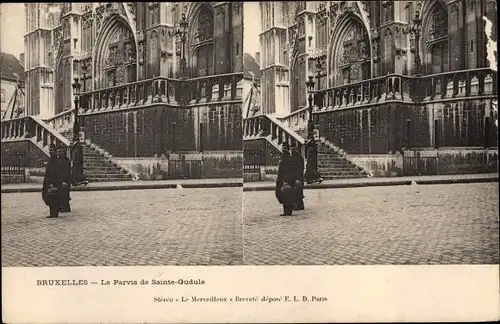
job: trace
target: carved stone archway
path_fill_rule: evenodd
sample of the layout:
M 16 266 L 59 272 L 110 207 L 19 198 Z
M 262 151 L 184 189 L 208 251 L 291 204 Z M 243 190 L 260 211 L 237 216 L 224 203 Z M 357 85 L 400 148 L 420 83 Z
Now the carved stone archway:
M 128 9 L 127 5 L 116 3 L 107 3 L 105 6 L 105 12 L 101 26 L 95 44 L 93 55 L 92 74 L 95 78 L 94 85 L 94 90 L 108 86 L 102 83 L 109 68 L 109 56 L 114 54 L 110 49 L 115 37 L 120 33 L 126 31 L 128 40 L 121 49 L 117 58 L 119 62 L 120 56 L 128 56 L 124 58 L 126 66 L 131 65 L 135 66 L 134 79 L 137 80 L 138 72 L 137 52 L 138 46 L 135 26 L 131 21 L 132 17 Z M 133 59 L 129 59 L 130 49 L 133 53 Z M 126 68 L 122 66 L 120 68 Z
M 333 32 L 330 38 L 327 63 L 328 71 L 328 82 L 330 87 L 345 83 L 344 81 L 340 82 L 340 71 L 349 65 L 349 69 L 357 64 L 362 70 L 362 74 L 359 79 L 371 78 L 373 74 L 373 58 L 372 47 L 369 30 L 363 20 L 363 18 L 351 11 L 343 13 L 336 24 Z M 346 64 L 341 56 L 348 55 L 342 47 L 345 41 L 352 41 L 352 65 Z M 350 40 L 348 38 L 350 33 L 352 34 L 354 30 L 358 30 L 358 33 L 354 33 L 354 39 Z M 359 53 L 358 57 L 355 56 Z
M 197 3 L 189 6 L 187 17 L 189 23 L 188 32 L 188 36 L 186 44 L 188 55 L 187 59 L 190 70 L 190 76 L 197 77 L 215 74 L 215 37 L 214 33 L 215 29 L 215 15 L 213 7 L 208 3 Z

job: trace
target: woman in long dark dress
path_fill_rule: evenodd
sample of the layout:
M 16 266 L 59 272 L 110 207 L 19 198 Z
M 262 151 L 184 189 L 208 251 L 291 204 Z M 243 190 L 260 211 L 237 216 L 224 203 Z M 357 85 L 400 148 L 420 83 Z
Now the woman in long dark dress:
M 291 216 L 294 208 L 295 201 L 293 191 L 293 187 L 295 183 L 295 171 L 291 159 L 288 142 L 287 144 L 286 142 L 282 144 L 282 151 L 283 151 L 281 159 L 279 166 L 277 179 L 276 183 L 275 192 L 276 197 L 280 204 L 282 204 L 284 212 L 279 216 Z

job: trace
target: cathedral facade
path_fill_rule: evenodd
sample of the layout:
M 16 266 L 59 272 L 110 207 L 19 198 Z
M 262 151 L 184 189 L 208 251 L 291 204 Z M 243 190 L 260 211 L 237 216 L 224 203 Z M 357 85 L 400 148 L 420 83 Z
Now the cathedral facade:
M 261 90 L 262 96 L 260 113 L 275 117 L 280 123 L 270 120 L 247 120 L 245 127 L 254 135 L 257 128 L 264 128 L 263 133 L 286 134 L 288 129 L 293 129 L 298 134 L 287 134 L 282 138 L 297 139 L 299 133 L 304 139 L 308 116 L 308 93 L 314 93 L 314 122 L 321 138 L 353 155 L 393 154 L 404 149 L 434 150 L 446 148 L 497 148 L 497 112 L 495 108 L 497 96 L 497 72 L 491 68 L 491 58 L 495 59 L 496 52 L 489 51 L 496 38 L 496 2 L 468 0 L 433 0 L 429 1 L 324 1 L 260 2 L 261 23 L 260 44 Z M 312 89 L 307 86 L 307 80 L 315 81 Z M 493 24 L 491 32 L 488 23 Z
M 192 151 L 209 150 L 241 150 L 241 106 L 243 15 L 241 2 L 204 2 L 200 3 L 180 2 L 133 2 L 129 3 L 58 3 L 26 4 L 26 34 L 25 38 L 27 115 L 38 116 L 50 122 L 74 108 L 74 91 L 72 85 L 76 77 L 80 82 L 80 113 L 86 137 L 113 154 L 120 156 L 146 156 L 159 155 L 173 150 Z M 177 136 L 176 143 L 172 143 L 172 136 Z M 135 138 L 133 145 L 128 137 Z

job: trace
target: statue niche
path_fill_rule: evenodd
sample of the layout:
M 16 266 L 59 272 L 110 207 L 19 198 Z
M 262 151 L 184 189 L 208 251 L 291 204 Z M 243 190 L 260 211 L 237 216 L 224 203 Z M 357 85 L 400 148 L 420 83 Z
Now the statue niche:
M 104 73 L 102 86 L 106 87 L 110 87 L 125 84 L 136 81 L 136 48 L 131 30 L 128 27 L 120 26 L 111 37 L 105 49 L 104 62 Z

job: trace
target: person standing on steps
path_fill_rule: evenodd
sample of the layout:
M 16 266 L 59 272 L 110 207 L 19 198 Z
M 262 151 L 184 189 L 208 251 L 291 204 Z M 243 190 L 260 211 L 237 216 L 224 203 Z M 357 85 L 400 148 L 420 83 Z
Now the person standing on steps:
M 69 201 L 71 200 L 70 195 L 71 185 L 71 161 L 66 155 L 66 149 L 62 145 L 57 148 L 57 153 L 56 157 L 58 162 L 57 163 L 58 170 L 60 183 L 60 189 L 59 187 L 61 204 L 60 207 L 60 212 L 71 212 L 71 209 Z
M 292 164 L 288 143 L 282 143 L 282 154 L 281 159 L 279 165 L 277 178 L 276 182 L 275 193 L 277 199 L 279 203 L 283 205 L 284 212 L 279 216 L 291 216 L 294 208 L 295 199 L 293 191 L 294 191 L 293 187 L 295 183 L 295 172 L 294 168 Z
M 297 146 L 295 142 L 291 145 L 291 161 L 295 174 L 294 192 L 296 196 L 295 210 L 303 210 L 305 209 L 303 200 L 304 196 L 303 192 L 304 180 L 304 160 L 300 153 Z

